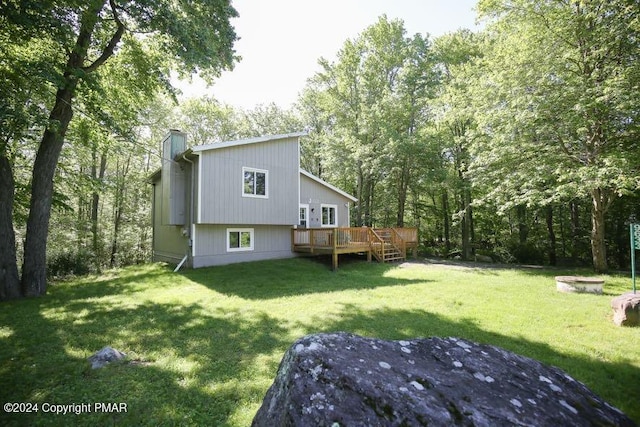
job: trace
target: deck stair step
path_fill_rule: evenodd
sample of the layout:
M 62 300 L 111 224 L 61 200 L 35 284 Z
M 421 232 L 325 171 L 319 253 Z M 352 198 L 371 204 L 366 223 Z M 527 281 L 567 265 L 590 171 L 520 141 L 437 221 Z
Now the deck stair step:
M 384 246 L 384 255 L 382 259 L 378 261 L 385 262 L 403 261 L 407 258 L 403 255 L 401 250 L 391 243 L 385 240 Z

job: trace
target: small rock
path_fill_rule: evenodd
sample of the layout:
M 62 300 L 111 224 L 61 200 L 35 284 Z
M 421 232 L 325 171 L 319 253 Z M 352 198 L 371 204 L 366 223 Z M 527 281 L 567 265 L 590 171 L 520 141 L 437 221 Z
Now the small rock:
M 100 368 L 113 361 L 123 359 L 126 355 L 126 354 L 109 346 L 106 346 L 88 358 L 88 361 L 91 363 L 92 369 L 96 369 Z

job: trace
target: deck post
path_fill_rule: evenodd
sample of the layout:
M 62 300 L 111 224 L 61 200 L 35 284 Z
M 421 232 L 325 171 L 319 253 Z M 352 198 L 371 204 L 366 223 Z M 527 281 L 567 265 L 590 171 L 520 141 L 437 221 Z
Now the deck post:
M 337 245 L 338 235 L 337 228 L 334 228 L 332 232 L 332 266 L 334 271 L 337 270 L 338 266 L 338 260 Z
M 314 229 L 310 229 L 309 235 L 310 247 L 310 253 L 314 254 L 314 244 L 315 238 L 314 233 Z

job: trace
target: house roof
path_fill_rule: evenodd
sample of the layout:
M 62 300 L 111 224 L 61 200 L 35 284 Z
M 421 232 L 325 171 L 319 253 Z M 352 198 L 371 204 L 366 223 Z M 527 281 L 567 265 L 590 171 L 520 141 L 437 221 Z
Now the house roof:
M 312 174 L 300 168 L 300 174 L 301 174 L 332 190 L 354 202 L 358 202 L 358 199 L 351 195 L 319 178 Z
M 309 134 L 306 132 L 297 132 L 293 133 L 266 136 L 237 140 L 220 142 L 202 145 L 195 146 L 190 149 L 195 153 L 204 151 L 224 148 L 245 145 L 265 142 L 282 139 L 305 136 Z

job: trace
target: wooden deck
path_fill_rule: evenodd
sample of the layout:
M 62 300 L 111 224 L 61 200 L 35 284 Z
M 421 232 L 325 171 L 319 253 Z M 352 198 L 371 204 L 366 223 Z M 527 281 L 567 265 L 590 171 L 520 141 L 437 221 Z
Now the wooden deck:
M 332 254 L 332 264 L 334 271 L 338 266 L 338 255 L 349 253 L 366 253 L 369 262 L 374 257 L 380 262 L 385 262 L 405 260 L 407 256 L 407 250 L 412 249 L 414 258 L 417 253 L 418 241 L 417 228 L 380 228 L 358 227 L 344 228 L 294 228 L 291 235 L 292 251 L 300 253 L 319 254 Z

